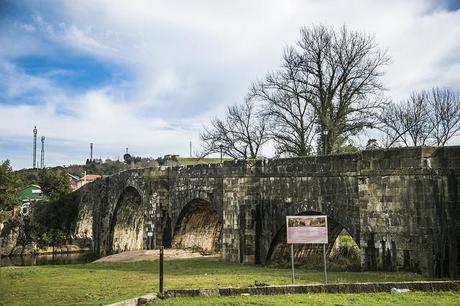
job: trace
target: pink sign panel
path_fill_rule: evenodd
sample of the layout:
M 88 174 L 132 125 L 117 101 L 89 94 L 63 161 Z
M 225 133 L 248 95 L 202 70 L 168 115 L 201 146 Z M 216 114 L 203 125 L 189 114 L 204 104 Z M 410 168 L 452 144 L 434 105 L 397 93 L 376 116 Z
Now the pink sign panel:
M 287 244 L 328 244 L 327 220 L 327 216 L 287 216 Z

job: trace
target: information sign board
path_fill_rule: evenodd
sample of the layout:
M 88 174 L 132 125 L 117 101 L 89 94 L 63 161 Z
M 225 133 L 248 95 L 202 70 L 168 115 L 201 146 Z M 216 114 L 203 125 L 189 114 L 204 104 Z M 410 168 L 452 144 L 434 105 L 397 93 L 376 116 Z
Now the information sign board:
M 327 220 L 327 216 L 323 215 L 319 216 L 316 216 L 287 216 L 287 222 L 286 220 L 287 228 L 287 244 L 328 244 Z

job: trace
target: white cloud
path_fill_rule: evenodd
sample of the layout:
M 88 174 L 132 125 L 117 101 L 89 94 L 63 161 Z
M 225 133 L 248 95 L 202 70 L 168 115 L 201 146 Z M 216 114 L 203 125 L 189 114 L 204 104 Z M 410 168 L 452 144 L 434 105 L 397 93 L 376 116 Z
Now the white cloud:
M 73 45 L 78 48 L 92 52 L 101 53 L 105 54 L 109 52 L 113 52 L 113 49 L 109 47 L 104 45 L 86 33 L 84 32 L 74 25 L 73 25 L 65 29 L 64 35 L 60 38 L 69 45 Z
M 450 86 L 460 90 L 460 11 L 446 11 L 440 3 L 434 0 L 390 1 L 333 0 L 247 1 L 218 2 L 214 1 L 137 1 L 135 6 L 129 2 L 103 0 L 99 1 L 69 1 L 50 4 L 31 4 L 31 19 L 14 27 L 12 32 L 0 31 L 0 44 L 5 47 L 0 52 L 1 69 L 0 84 L 4 82 L 12 101 L 0 101 L 0 138 L 29 138 L 31 127 L 36 122 L 42 132 L 50 138 L 65 144 L 69 150 L 93 141 L 104 147 L 108 155 L 126 146 L 139 148 L 140 154 L 155 155 L 172 152 L 187 154 L 189 140 L 197 141 L 199 129 L 213 115 L 221 114 L 227 105 L 242 101 L 251 82 L 279 66 L 283 47 L 296 42 L 299 27 L 320 23 L 335 26 L 346 24 L 351 28 L 374 34 L 379 45 L 387 49 L 392 58 L 385 80 L 389 96 L 395 99 L 405 98 L 410 91 L 435 86 Z M 130 76 L 129 80 L 116 78 L 98 88 L 78 89 L 60 87 L 53 80 L 72 72 L 58 69 L 41 75 L 30 75 L 12 64 L 11 60 L 17 57 L 30 55 L 63 56 L 67 54 L 56 54 L 56 45 L 67 48 L 69 52 L 95 58 L 106 63 L 122 67 Z M 40 92 L 40 103 L 29 105 L 13 104 L 15 97 L 34 91 Z M 60 154 L 56 153 L 55 163 L 65 162 Z M 20 157 L 17 163 L 20 167 L 28 165 Z M 75 150 L 74 159 L 82 152 Z
M 47 146 L 62 147 L 64 151 L 69 149 L 69 153 L 46 150 L 53 154 L 47 157 L 47 165 L 74 162 L 85 160 L 77 149 L 78 156 L 74 154 L 77 147 L 86 148 L 89 142 L 94 142 L 99 149 L 107 152 L 112 159 L 116 154 L 120 155 L 125 147 L 129 147 L 133 153 L 145 156 L 153 156 L 186 150 L 189 140 L 197 141 L 198 130 L 194 127 L 192 122 L 185 127 L 175 126 L 173 122 L 166 122 L 158 118 L 153 117 L 143 118 L 125 101 L 114 101 L 107 89 L 87 92 L 81 96 L 72 97 L 79 101 L 68 101 L 67 106 L 77 105 L 74 109 L 70 109 L 72 115 L 60 114 L 54 103 L 31 105 L 12 106 L 0 105 L 0 114 L 2 114 L 2 123 L 0 127 L 0 134 L 3 138 L 13 142 L 19 139 L 31 139 L 31 128 L 37 124 L 40 136 L 45 134 Z M 60 160 L 49 160 L 53 156 L 67 156 Z M 19 165 L 27 166 L 26 161 L 20 161 Z
M 55 90 L 53 83 L 49 80 L 45 78 L 38 77 L 28 74 L 17 67 L 13 64 L 6 61 L 0 63 L 0 73 L 2 76 L 0 80 L 0 88 L 2 88 L 5 94 L 13 99 L 18 96 L 24 95 L 28 93 L 39 91 L 45 93 Z

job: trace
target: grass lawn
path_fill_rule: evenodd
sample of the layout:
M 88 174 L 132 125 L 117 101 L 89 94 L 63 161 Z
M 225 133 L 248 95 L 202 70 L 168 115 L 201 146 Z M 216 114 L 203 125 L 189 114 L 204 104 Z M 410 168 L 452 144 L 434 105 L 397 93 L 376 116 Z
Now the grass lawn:
M 7 305 L 58 305 L 67 304 L 98 305 L 118 301 L 158 290 L 158 261 L 151 262 L 119 263 L 97 263 L 73 265 L 22 267 L 0 267 L 0 303 Z M 290 269 L 264 267 L 260 266 L 235 264 L 220 261 L 215 258 L 201 258 L 165 261 L 165 289 L 240 286 L 254 285 L 255 281 L 271 284 L 290 284 Z M 411 273 L 353 272 L 329 272 L 329 282 L 374 282 L 420 280 L 427 279 L 420 275 Z M 302 269 L 297 269 L 297 283 L 320 283 L 324 280 L 322 272 Z M 264 297 L 254 297 L 255 304 L 259 298 L 264 303 Z M 266 297 L 281 302 L 280 297 Z M 289 297 L 295 304 L 297 297 Z M 233 299 L 224 300 L 231 304 Z
M 389 305 L 393 306 L 398 305 L 410 306 L 415 305 L 460 305 L 460 294 L 456 293 L 436 293 L 412 292 L 398 295 L 387 293 L 353 294 L 305 294 L 287 295 L 265 296 L 243 296 L 237 297 L 185 298 L 170 299 L 161 301 L 157 301 L 149 305 L 156 305 L 160 306 L 173 305 L 185 305 L 189 306 L 200 305 L 322 305 L 326 306 L 353 305 L 371 306 L 382 305 Z

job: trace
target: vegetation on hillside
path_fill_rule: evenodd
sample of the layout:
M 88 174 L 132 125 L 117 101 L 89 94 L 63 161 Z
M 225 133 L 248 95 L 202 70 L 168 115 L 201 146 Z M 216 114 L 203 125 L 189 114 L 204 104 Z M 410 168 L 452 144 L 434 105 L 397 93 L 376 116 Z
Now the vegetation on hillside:
M 8 159 L 4 161 L 0 163 L 0 211 L 8 211 L 13 209 L 19 202 L 17 193 L 22 184 L 22 182 L 17 174 L 13 172 Z
M 33 242 L 43 246 L 58 246 L 71 236 L 71 228 L 75 221 L 77 214 L 77 207 L 73 198 L 68 177 L 64 171 L 60 170 L 41 169 L 30 175 L 30 173 L 18 172 L 13 172 L 7 160 L 0 167 L 0 181 L 3 187 L 0 193 L 0 216 L 7 229 L 19 228 L 19 234 L 17 240 L 17 245 L 22 246 L 22 251 L 24 251 L 25 247 Z M 18 213 L 14 214 L 14 208 L 20 206 L 21 202 L 18 196 L 19 190 L 30 184 L 36 184 L 40 185 L 43 192 L 50 201 L 40 201 L 32 204 L 32 215 L 21 217 Z

